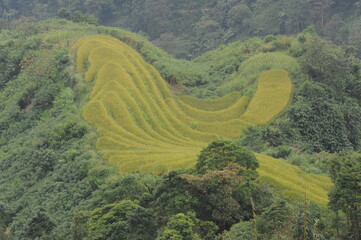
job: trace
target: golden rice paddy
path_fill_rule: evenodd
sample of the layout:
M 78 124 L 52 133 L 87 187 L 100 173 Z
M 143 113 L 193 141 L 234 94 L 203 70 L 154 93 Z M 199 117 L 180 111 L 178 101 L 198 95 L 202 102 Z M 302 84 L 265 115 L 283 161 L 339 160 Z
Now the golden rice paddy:
M 257 90 L 251 100 L 235 91 L 218 99 L 199 99 L 188 96 L 174 97 L 170 89 L 157 70 L 151 65 L 144 61 L 141 55 L 124 43 L 112 37 L 96 35 L 83 38 L 76 43 L 72 48 L 76 55 L 77 72 L 83 72 L 85 81 L 94 84 L 88 101 L 82 112 L 84 119 L 95 127 L 100 136 L 96 144 L 97 149 L 103 152 L 103 157 L 112 165 L 118 168 L 121 174 L 136 171 L 159 174 L 171 170 L 190 167 L 194 166 L 199 152 L 212 141 L 221 138 L 236 138 L 242 135 L 242 129 L 251 125 L 260 125 L 267 124 L 285 109 L 291 97 L 292 87 L 291 80 L 286 70 L 275 69 L 264 72 L 259 78 L 257 84 Z M 330 179 L 304 173 L 298 168 L 273 158 L 262 155 L 257 155 L 260 165 L 259 172 L 262 178 L 267 179 L 285 190 L 285 194 L 291 198 L 303 196 L 306 189 L 310 200 L 325 206 L 327 200 L 327 191 L 331 186 Z

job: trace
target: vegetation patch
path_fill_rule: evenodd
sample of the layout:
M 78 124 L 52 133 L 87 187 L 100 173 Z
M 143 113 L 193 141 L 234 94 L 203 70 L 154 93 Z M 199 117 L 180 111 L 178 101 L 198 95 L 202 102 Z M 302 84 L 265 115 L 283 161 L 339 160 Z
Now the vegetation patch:
M 113 38 L 99 35 L 82 38 L 72 47 L 72 51 L 77 51 L 77 70 L 84 73 L 85 81 L 89 82 L 95 80 L 89 101 L 84 108 L 83 117 L 90 123 L 94 125 L 101 136 L 97 141 L 97 149 L 103 151 L 103 156 L 112 165 L 117 167 L 122 174 L 137 171 L 160 174 L 170 170 L 190 167 L 194 165 L 200 150 L 210 142 L 224 137 L 235 138 L 242 135 L 242 130 L 248 126 L 266 124 L 283 111 L 290 100 L 292 89 L 291 81 L 287 71 L 283 70 L 273 70 L 267 71 L 258 79 L 257 90 L 252 100 L 236 91 L 218 99 L 198 99 L 194 97 L 184 96 L 175 98 L 166 83 L 155 68 L 143 60 L 140 54 L 124 43 Z M 278 186 L 286 190 L 289 197 L 302 197 L 306 188 L 309 193 L 309 197 L 313 202 L 323 205 L 327 203 L 327 192 L 330 186 L 328 179 L 319 180 L 316 176 L 304 174 L 300 169 L 291 166 L 273 158 L 261 155 L 257 155 L 261 165 L 259 171 L 262 176 L 271 180 Z M 288 178 L 279 177 L 286 174 Z
M 234 91 L 240 91 L 247 95 L 252 95 L 256 89 L 257 79 L 266 71 L 273 69 L 282 69 L 288 72 L 292 76 L 296 75 L 300 71 L 300 67 L 297 60 L 283 53 L 279 52 L 272 52 L 270 53 L 260 53 L 256 55 L 241 63 L 238 71 L 233 78 L 232 78 L 221 87 L 221 92 L 228 93 Z

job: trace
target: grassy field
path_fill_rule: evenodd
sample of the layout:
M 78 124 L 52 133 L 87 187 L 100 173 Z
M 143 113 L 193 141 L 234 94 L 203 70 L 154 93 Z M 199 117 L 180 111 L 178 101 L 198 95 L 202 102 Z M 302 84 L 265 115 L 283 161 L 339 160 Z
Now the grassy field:
M 236 138 L 242 135 L 242 129 L 250 125 L 261 125 L 266 124 L 282 112 L 290 101 L 292 90 L 292 84 L 288 72 L 283 69 L 270 69 L 255 65 L 255 71 L 246 68 L 244 71 L 252 72 L 252 78 L 257 78 L 257 87 L 252 99 L 237 92 L 232 92 L 222 98 L 203 100 L 188 96 L 174 97 L 170 89 L 157 70 L 151 65 L 144 61 L 140 54 L 124 43 L 113 38 L 101 35 L 87 36 L 79 41 L 71 48 L 76 54 L 77 72 L 83 72 L 85 81 L 94 85 L 89 97 L 89 101 L 83 109 L 83 117 L 90 123 L 95 126 L 100 135 L 96 145 L 97 149 L 103 151 L 103 157 L 112 165 L 116 166 L 120 173 L 139 171 L 159 174 L 170 170 L 191 167 L 195 164 L 199 152 L 212 141 L 221 138 Z M 260 155 L 256 155 L 260 162 L 259 172 L 263 179 L 267 179 L 275 185 L 283 189 L 286 195 L 291 198 L 302 197 L 306 190 L 311 201 L 325 206 L 327 200 L 327 190 L 331 187 L 329 179 L 303 173 L 300 169 L 273 158 Z M 271 55 L 267 55 L 265 60 L 258 56 L 243 65 L 249 68 L 253 62 L 262 61 L 267 63 L 271 61 Z M 274 55 L 280 60 L 274 60 L 274 67 L 288 59 L 283 56 Z M 262 71 L 262 75 L 257 72 Z

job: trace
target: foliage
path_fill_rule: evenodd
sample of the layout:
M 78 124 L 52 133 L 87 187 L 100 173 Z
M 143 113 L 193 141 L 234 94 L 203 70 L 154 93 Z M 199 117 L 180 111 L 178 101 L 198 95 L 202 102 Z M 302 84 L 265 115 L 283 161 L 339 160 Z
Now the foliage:
M 221 234 L 221 239 L 224 240 L 244 239 L 245 240 L 254 240 L 255 238 L 253 231 L 253 223 L 249 221 L 243 221 L 233 225 L 231 229 L 228 231 L 224 231 L 222 235 Z
M 329 159 L 332 155 L 332 154 L 324 152 L 316 153 L 302 153 L 292 152 L 286 159 L 286 160 L 294 165 L 299 166 L 302 170 L 306 172 L 311 173 L 322 175 L 328 174 L 329 173 L 328 168 L 328 163 Z
M 291 148 L 287 146 L 282 145 L 280 146 L 276 146 L 278 147 L 270 148 L 267 152 L 266 151 L 267 155 L 271 156 L 275 158 L 286 158 L 292 153 L 292 149 Z
M 361 171 L 361 157 L 359 153 L 349 152 L 342 152 L 334 156 L 334 157 L 330 162 L 330 168 L 332 179 L 335 184 L 334 188 L 330 191 L 330 201 L 329 206 L 335 211 L 341 210 L 347 215 L 348 221 L 347 236 L 351 239 L 357 239 L 361 236 L 360 229 L 360 211 L 359 211 L 361 203 L 360 193 Z
M 301 60 L 302 66 L 305 70 L 314 80 L 332 85 L 340 89 L 340 90 L 344 88 L 343 84 L 345 82 L 344 78 L 347 78 L 348 72 L 348 67 L 344 61 L 347 61 L 343 55 L 345 53 L 339 49 L 331 47 L 329 43 L 323 40 L 316 36 L 310 36 L 305 43 L 305 52 L 302 56 Z
M 331 63 L 323 68 L 322 74 L 315 74 L 307 66 L 307 61 L 314 53 L 311 45 L 320 46 L 319 40 L 313 41 L 310 31 L 299 36 L 269 38 L 264 41 L 258 38 L 221 47 L 192 62 L 176 60 L 150 44 L 143 38 L 119 29 L 76 24 L 63 20 L 51 20 L 37 23 L 28 18 L 8 23 L 0 33 L 0 57 L 6 67 L 0 69 L 0 239 L 56 239 L 107 238 L 122 230 L 130 239 L 154 239 L 158 236 L 180 236 L 182 227 L 193 234 L 193 239 L 213 239 L 226 228 L 225 236 L 251 238 L 257 234 L 258 239 L 287 238 L 292 233 L 294 238 L 314 238 L 337 239 L 337 234 L 345 238 L 355 236 L 355 227 L 344 220 L 360 218 L 347 208 L 352 198 L 356 199 L 358 155 L 346 154 L 335 157 L 297 154 L 302 150 L 316 151 L 311 143 L 315 139 L 317 150 L 335 151 L 358 148 L 360 135 L 359 82 L 359 63 L 350 49 L 340 49 L 321 40 L 329 49 L 321 51 Z M 234 77 L 240 63 L 262 51 L 283 51 L 282 57 L 289 59 L 291 64 L 298 59 L 306 72 L 292 77 L 296 92 L 290 110 L 268 126 L 251 128 L 241 141 L 244 145 L 253 146 L 260 151 L 268 150 L 276 156 L 288 155 L 283 146 L 290 146 L 292 151 L 288 161 L 297 163 L 310 172 L 325 173 L 323 162 L 330 161 L 336 186 L 331 195 L 331 207 L 338 211 L 333 215 L 325 210 L 328 191 L 333 187 L 328 177 L 306 174 L 298 168 L 264 155 L 256 155 L 260 167 L 256 170 L 261 177 L 256 181 L 247 181 L 244 168 L 227 163 L 223 168 L 210 170 L 201 175 L 195 169 L 167 173 L 168 168 L 150 169 L 153 163 L 147 164 L 150 159 L 156 163 L 167 162 L 170 169 L 194 166 L 196 155 L 210 140 L 201 143 L 188 140 L 202 137 L 187 129 L 221 132 L 230 124 L 234 133 L 247 125 L 232 120 L 221 124 L 196 121 L 180 111 L 164 79 L 172 84 L 181 83 L 190 87 L 200 84 L 207 89 L 198 93 L 202 96 L 217 96 L 217 86 Z M 103 79 L 108 79 L 116 66 L 127 70 L 134 78 L 130 81 L 125 77 L 126 89 L 116 94 L 103 94 L 102 91 L 117 91 L 122 88 L 113 82 L 103 89 L 98 83 L 84 84 L 81 74 L 76 74 L 73 69 L 75 56 L 69 56 L 69 47 L 82 37 L 95 34 L 110 35 L 126 43 L 122 47 L 132 64 L 123 57 L 118 63 L 94 70 L 95 76 L 103 74 Z M 102 154 L 112 163 L 116 163 L 118 155 L 124 158 L 124 170 L 128 163 L 134 163 L 127 171 L 142 169 L 166 174 L 159 176 L 137 173 L 118 176 L 118 169 L 109 166 L 94 149 L 98 136 L 94 128 L 82 119 L 80 113 L 90 96 L 97 98 L 92 114 L 105 110 L 110 112 L 109 119 L 113 121 L 133 121 L 137 124 L 155 124 L 148 128 L 127 125 L 126 129 L 99 130 L 99 134 L 111 136 L 103 139 L 97 145 L 115 148 Z M 198 25 L 215 31 L 214 35 L 219 37 L 219 31 L 224 25 L 242 21 L 242 33 L 247 29 L 249 12 L 245 6 L 237 7 L 237 1 L 207 1 L 211 11 L 204 14 L 218 20 Z M 110 12 L 106 1 L 87 1 L 87 6 L 97 17 Z M 223 19 L 219 13 L 231 10 L 231 14 L 241 11 L 246 12 L 246 19 Z M 10 9 L 18 8 L 18 1 L 0 1 L 0 7 L 4 7 L 7 18 L 12 18 Z M 117 108 L 127 109 L 134 106 L 146 106 L 150 102 L 153 108 L 144 108 L 136 113 L 118 112 Z M 296 201 L 304 198 L 305 188 L 308 200 L 324 208 L 320 209 L 308 203 L 297 206 Z M 37 12 L 53 4 L 67 4 L 63 1 L 43 2 L 37 5 Z M 176 6 L 196 6 L 201 2 L 181 1 Z M 120 144 L 134 147 L 125 151 L 116 151 Z M 162 121 L 163 125 L 144 117 L 149 114 Z M 73 1 L 74 8 L 86 7 L 79 1 Z M 182 164 L 170 161 L 186 155 Z M 318 105 L 325 106 L 333 114 L 324 113 Z M 303 134 L 310 126 L 317 134 Z M 296 109 L 305 114 L 298 122 Z M 134 150 L 140 146 L 151 146 L 143 151 Z M 252 13 L 257 8 L 244 2 Z M 84 69 L 90 67 L 86 53 Z M 103 45 L 109 37 L 97 38 Z M 154 150 L 161 140 L 163 149 Z M 104 107 L 99 107 L 101 99 L 108 104 Z M 341 68 L 328 68 L 335 64 L 340 64 Z M 210 39 L 208 47 L 218 41 Z M 195 100 L 201 102 L 212 102 L 218 100 Z M 180 212 L 185 215 L 175 221 Z M 157 70 L 144 62 L 154 64 Z M 295 58 L 287 57 L 288 51 Z M 283 228 L 291 221 L 290 228 Z M 332 133 L 328 128 L 337 128 Z M 142 83 L 141 79 L 152 79 Z M 333 141 L 327 143 L 327 136 Z M 199 147 L 189 149 L 190 145 Z M 178 73 L 172 77 L 172 71 Z M 297 15 L 292 15 L 298 21 Z
M 293 238 L 298 238 L 319 239 L 327 239 L 328 235 L 331 231 L 325 227 L 324 222 L 326 220 L 321 217 L 321 211 L 318 206 L 309 203 L 307 196 L 307 192 L 305 192 L 305 196 L 303 202 L 299 202 L 294 208 L 293 210 L 295 213 L 293 221 L 294 224 L 292 228 Z M 324 233 L 325 235 L 321 234 Z
M 220 170 L 226 167 L 231 162 L 238 164 L 250 170 L 254 170 L 258 167 L 258 163 L 253 153 L 247 149 L 239 146 L 235 144 L 228 140 L 219 140 L 211 143 L 205 148 L 201 152 L 198 159 L 196 166 L 197 171 L 203 174 L 209 171 L 216 170 Z
M 187 1 L 182 2 L 151 0 L 146 1 L 88 0 L 46 2 L 38 0 L 27 1 L 20 4 L 17 0 L 2 1 L 0 6 L 3 10 L 0 17 L 6 20 L 11 20 L 26 16 L 32 16 L 38 19 L 59 17 L 77 22 L 95 23 L 97 21 L 102 24 L 126 28 L 139 33 L 145 34 L 160 46 L 178 57 L 185 57 L 189 59 L 199 55 L 220 45 L 239 39 L 243 40 L 255 36 L 266 36 L 270 34 L 293 34 L 298 33 L 311 25 L 316 26 L 318 33 L 323 34 L 337 43 L 353 44 L 360 47 L 359 7 L 359 0 L 353 0 L 346 3 L 342 0 L 304 1 L 287 1 L 283 0 L 267 1 L 262 0 L 252 1 L 207 1 L 203 0 L 195 2 Z
M 293 128 L 299 130 L 300 135 L 308 145 L 307 148 L 317 152 L 322 151 L 329 151 L 334 152 L 342 150 L 351 149 L 352 145 L 349 140 L 350 136 L 346 128 L 344 116 L 342 109 L 344 105 L 336 102 L 336 96 L 333 97 L 334 91 L 326 86 L 312 82 L 307 81 L 302 84 L 298 91 L 297 95 L 299 96 L 296 103 L 290 108 L 289 113 L 291 123 Z
M 285 223 L 289 222 L 290 210 L 288 206 L 287 205 L 286 201 L 277 199 L 275 199 L 275 202 L 265 210 L 262 214 L 257 220 L 257 232 L 262 235 L 263 234 L 271 233 L 272 231 L 272 235 L 277 235 L 278 238 L 283 235 L 286 235 L 286 229 L 287 225 Z
M 242 176 L 243 168 L 239 165 L 235 163 L 230 163 L 228 166 L 205 173 L 202 177 L 199 177 L 191 175 L 184 175 L 182 176 L 189 184 L 190 189 L 200 202 L 205 203 L 199 206 L 197 212 L 202 220 L 212 221 L 216 223 L 222 231 L 223 230 L 228 228 L 235 222 L 245 216 L 247 216 L 247 212 L 241 212 L 241 210 L 245 210 L 248 206 L 240 206 L 241 199 L 237 199 L 237 191 L 241 191 L 239 186 L 244 180 Z M 242 199 L 244 201 L 249 202 L 245 199 Z
M 154 208 L 157 212 L 162 213 L 163 216 L 171 216 L 180 213 L 185 213 L 192 211 L 192 209 L 197 209 L 200 203 L 198 201 L 186 188 L 186 181 L 180 175 L 185 172 L 177 172 L 173 171 L 165 174 L 159 182 L 153 194 L 155 201 L 152 203 Z M 159 219 L 162 221 L 165 219 Z
M 77 223 L 74 227 L 73 234 L 77 239 L 128 239 L 130 236 L 133 239 L 150 239 L 154 238 L 156 226 L 155 224 L 154 217 L 150 211 L 141 207 L 135 202 L 128 200 L 124 200 L 117 203 L 111 204 L 89 211 L 78 212 L 73 221 Z
M 189 217 L 182 213 L 178 213 L 180 214 L 175 215 L 170 218 L 164 231 L 162 235 L 163 236 L 161 236 L 157 238 L 158 240 L 179 239 L 189 240 L 193 239 L 193 229 L 192 231 L 193 224 L 192 220 Z
M 274 198 L 276 199 L 272 199 L 273 203 L 267 207 L 264 211 L 253 220 L 240 222 L 232 226 L 230 230 L 224 232 L 220 238 L 225 240 L 232 239 L 308 239 L 331 239 L 332 233 L 331 235 L 332 229 L 327 229 L 325 225 L 326 221 L 321 214 L 320 209 L 304 200 L 304 202 L 300 202 L 296 204 L 292 204 L 281 199 Z
M 78 10 L 72 12 L 65 8 L 61 8 L 58 13 L 60 18 L 64 18 L 65 19 L 70 20 L 77 23 L 82 23 L 95 24 L 97 23 L 97 19 L 91 15 L 87 14 L 85 14 L 82 12 Z

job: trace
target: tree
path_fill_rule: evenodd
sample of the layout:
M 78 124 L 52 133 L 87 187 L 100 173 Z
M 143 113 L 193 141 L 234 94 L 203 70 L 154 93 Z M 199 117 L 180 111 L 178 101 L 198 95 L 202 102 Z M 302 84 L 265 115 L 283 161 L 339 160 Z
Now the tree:
M 103 9 L 104 1 L 98 0 L 85 0 L 85 5 L 86 11 L 94 16 L 99 17 Z
M 10 9 L 8 10 L 4 9 L 3 14 L 3 18 L 7 20 L 8 21 L 9 21 L 15 18 L 18 12 L 18 11 L 14 9 Z
M 347 26 L 344 20 L 338 15 L 334 15 L 326 25 L 324 26 L 323 31 L 328 38 L 334 40 L 332 41 L 338 44 L 345 44 L 348 40 L 349 35 L 349 31 Z
M 330 201 L 329 206 L 335 211 L 341 210 L 347 215 L 348 231 L 348 239 L 356 240 L 361 238 L 361 164 L 361 154 L 354 152 L 342 152 L 338 154 L 331 160 L 330 165 L 331 176 L 335 185 L 329 194 Z
M 97 24 L 98 20 L 94 17 L 88 14 L 84 14 L 80 11 L 74 11 L 72 19 L 72 21 L 76 22 L 92 24 L 94 25 Z
M 0 31 L 4 29 L 5 29 L 7 22 L 6 20 L 0 17 Z
M 256 172 L 254 171 L 259 165 L 255 156 L 251 151 L 243 147 L 237 145 L 228 140 L 219 140 L 211 143 L 205 148 L 201 152 L 199 156 L 198 160 L 196 164 L 196 168 L 197 172 L 203 174 L 209 171 L 214 170 L 219 170 L 224 169 L 230 162 L 235 163 L 245 168 L 246 172 L 251 176 L 253 175 L 256 176 Z
M 129 230 L 128 239 L 136 239 L 140 240 L 145 239 L 152 239 L 156 236 L 157 228 L 158 227 L 152 210 L 141 207 L 137 207 L 127 216 L 128 228 Z
M 230 9 L 230 10 L 228 13 L 228 21 L 227 25 L 230 27 L 234 27 L 238 28 L 243 26 L 243 21 L 251 16 L 251 10 L 246 6 L 248 5 L 241 4 L 239 5 L 237 5 Z
M 305 144 L 305 148 L 314 152 L 326 151 L 333 152 L 352 149 L 352 145 L 349 140 L 347 135 L 348 131 L 345 125 L 346 123 L 341 107 L 334 98 L 334 91 L 325 85 L 309 81 L 306 81 L 299 87 L 297 100 L 289 110 L 289 115 L 291 123 L 291 128 L 299 132 L 301 139 Z
M 24 235 L 29 239 L 35 239 L 39 238 L 46 239 L 51 239 L 50 234 L 55 226 L 54 222 L 50 219 L 48 215 L 43 209 L 38 209 L 34 214 L 28 221 L 26 231 L 25 229 L 26 234 Z
M 61 19 L 62 18 L 66 19 L 71 20 L 71 14 L 72 14 L 69 10 L 65 8 L 61 8 L 60 10 L 59 8 L 58 15 Z
M 239 191 L 238 187 L 244 180 L 240 173 L 244 168 L 235 163 L 231 163 L 222 170 L 209 171 L 201 177 L 185 174 L 181 176 L 188 182 L 191 193 L 203 203 L 197 210 L 200 219 L 208 221 L 213 221 L 220 227 L 220 231 L 228 228 L 242 218 L 241 206 L 240 205 L 236 198 L 236 192 Z
M 2 202 L 0 202 L 0 240 L 3 240 L 10 239 L 9 235 L 8 226 L 11 221 L 11 218 L 9 210 L 8 210 L 6 205 Z
M 314 80 L 332 85 L 332 86 L 341 91 L 342 91 L 345 86 L 345 82 L 349 68 L 348 63 L 348 59 L 344 56 L 344 52 L 340 49 L 335 47 L 329 42 L 322 39 L 316 35 L 313 35 L 308 37 L 304 47 L 305 51 L 301 58 L 301 64 L 303 68 Z
M 279 24 L 280 26 L 280 31 L 284 29 L 286 33 L 297 33 L 301 31 L 309 25 L 310 21 L 310 6 L 308 0 L 281 0 L 279 3 L 280 11 L 278 15 Z
M 184 174 L 180 176 L 187 182 L 186 188 L 191 195 L 201 203 L 196 209 L 199 219 L 206 221 L 212 221 L 216 223 L 221 231 L 228 229 L 233 224 L 237 222 L 241 219 L 250 219 L 252 216 L 250 199 L 254 189 L 252 182 L 257 176 L 255 169 L 259 166 L 254 154 L 249 150 L 235 144 L 228 140 L 219 140 L 213 142 L 201 151 L 196 166 L 196 171 L 199 175 Z
M 157 178 L 152 175 L 146 175 L 135 173 L 133 174 L 127 174 L 123 176 L 114 177 L 110 178 L 105 178 L 104 184 L 99 184 L 99 189 L 95 192 L 95 196 L 97 196 L 98 204 L 104 205 L 116 202 L 125 199 L 133 200 L 137 200 L 142 202 L 147 200 L 156 186 L 157 182 Z M 99 181 L 98 174 L 104 174 L 103 171 L 97 173 L 97 169 L 95 168 L 89 173 L 95 180 Z M 93 184 L 98 184 L 97 182 Z
M 163 176 L 162 180 L 159 183 L 154 191 L 153 196 L 155 200 L 152 204 L 153 209 L 160 215 L 166 218 L 173 215 L 180 213 L 186 213 L 194 209 L 198 209 L 200 205 L 197 198 L 192 195 L 186 187 L 187 183 L 185 179 L 181 177 L 181 172 L 173 171 Z M 159 218 L 160 224 L 165 224 L 166 219 Z
M 286 220 L 289 220 L 291 211 L 287 205 L 286 201 L 282 199 L 276 199 L 272 205 L 267 208 L 257 220 L 257 224 L 258 230 L 260 233 L 269 234 L 271 233 L 277 235 L 281 235 L 286 232 L 287 232 L 286 227 L 290 223 Z
M 316 20 L 316 25 L 321 27 L 322 29 L 324 26 L 326 21 L 326 17 L 330 10 L 332 5 L 334 4 L 334 1 L 332 0 L 313 0 L 311 1 L 312 7 L 313 16 Z
M 164 231 L 161 236 L 156 239 L 159 240 L 192 240 L 193 238 L 193 231 L 192 226 L 193 228 L 194 224 L 191 218 L 186 215 L 182 213 L 180 213 L 175 215 L 170 218 Z
M 97 240 L 106 239 L 113 240 L 111 239 L 117 240 L 128 239 L 128 235 L 135 239 L 153 239 L 155 234 L 155 229 L 157 228 L 155 219 L 151 211 L 143 208 L 137 204 L 137 202 L 129 200 L 122 200 L 121 202 L 106 205 L 100 208 L 97 208 L 92 211 L 84 211 L 76 213 L 73 223 L 73 236 L 82 239 Z
M 248 221 L 243 221 L 233 225 L 231 229 L 228 231 L 224 231 L 221 236 L 221 239 L 224 240 L 233 240 L 237 239 L 248 240 L 254 240 L 257 238 L 254 236 L 253 229 L 253 223 Z

